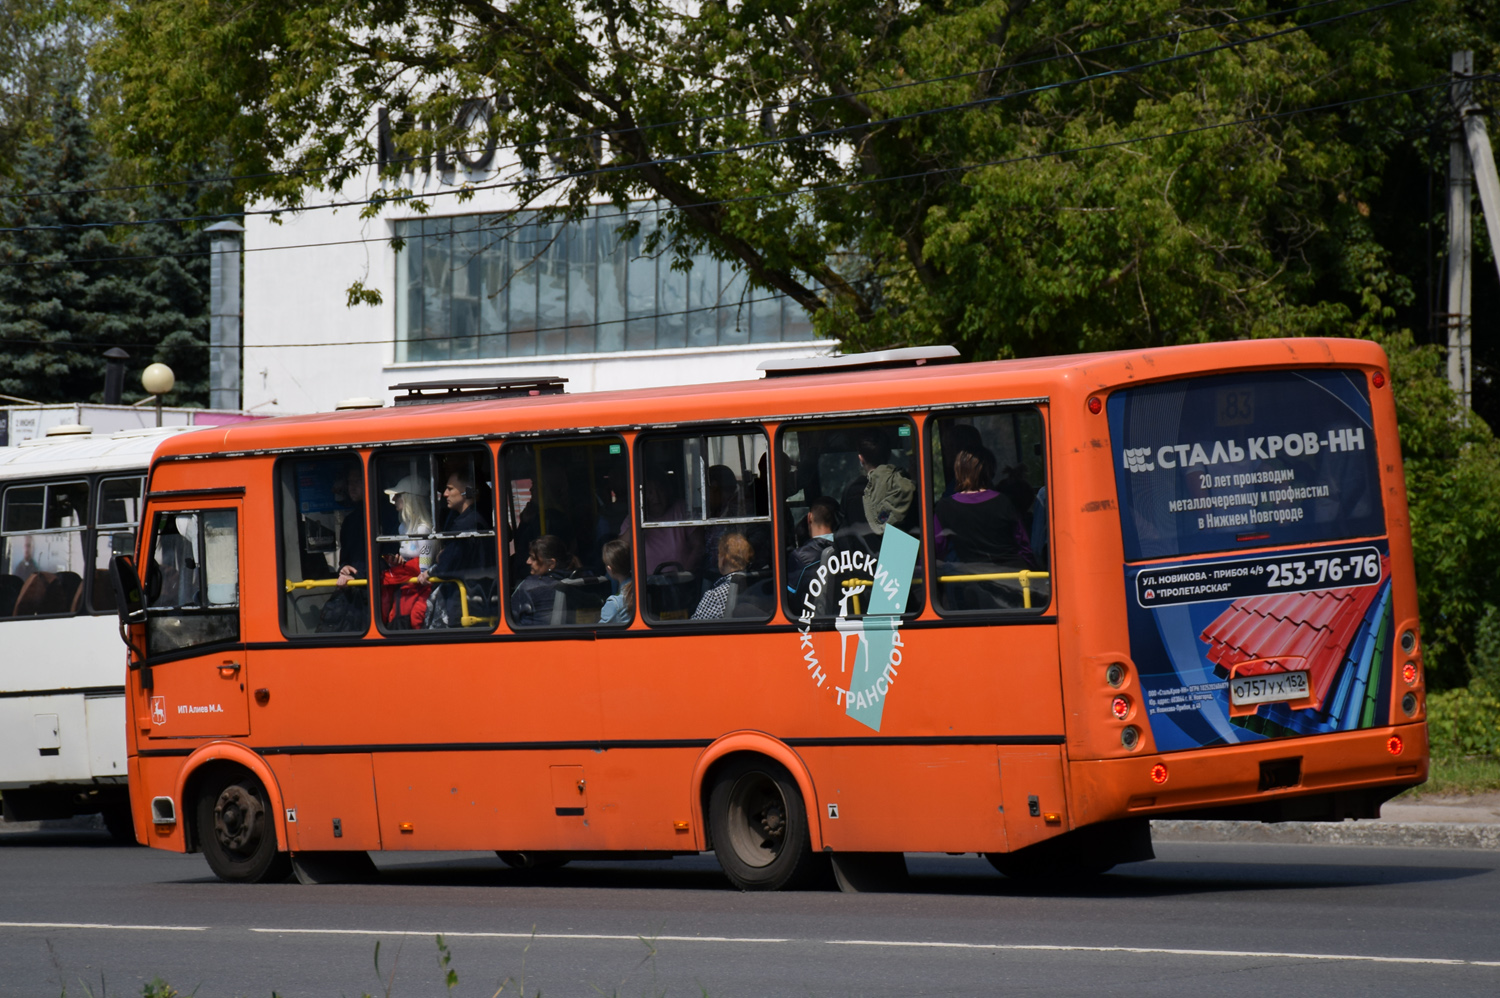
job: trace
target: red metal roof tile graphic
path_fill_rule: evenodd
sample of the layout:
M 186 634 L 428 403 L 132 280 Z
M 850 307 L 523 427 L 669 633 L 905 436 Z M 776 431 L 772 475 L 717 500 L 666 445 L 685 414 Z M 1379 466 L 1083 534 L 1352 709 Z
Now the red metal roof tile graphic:
M 1199 636 L 1210 646 L 1207 655 L 1219 675 L 1248 675 L 1304 668 L 1311 670 L 1312 704 L 1320 708 L 1366 612 L 1379 591 L 1378 585 L 1362 587 L 1242 598 L 1232 603 Z

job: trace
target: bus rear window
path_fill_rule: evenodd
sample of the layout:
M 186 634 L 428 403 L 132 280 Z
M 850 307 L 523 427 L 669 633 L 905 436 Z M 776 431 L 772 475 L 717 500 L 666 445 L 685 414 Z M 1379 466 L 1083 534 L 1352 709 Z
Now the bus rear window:
M 1109 397 L 1108 411 L 1125 553 L 1127 561 L 1379 535 L 1385 533 L 1375 440 L 1365 376 L 1355 371 L 1309 370 L 1206 377 L 1120 390 Z

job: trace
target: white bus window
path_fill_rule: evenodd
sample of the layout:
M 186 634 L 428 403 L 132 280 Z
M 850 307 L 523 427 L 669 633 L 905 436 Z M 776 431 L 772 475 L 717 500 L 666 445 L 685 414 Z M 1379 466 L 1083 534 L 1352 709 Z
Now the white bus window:
M 639 445 L 642 566 L 645 572 L 645 617 L 650 623 L 736 619 L 761 622 L 771 617 L 775 604 L 768 480 L 768 441 L 763 431 L 644 437 Z
M 68 482 L 7 488 L 0 520 L 0 617 L 65 615 L 79 612 L 83 599 L 83 573 L 86 569 L 85 539 L 88 511 L 88 486 L 86 482 Z
M 237 639 L 239 618 L 238 554 L 236 512 L 230 508 L 204 511 L 160 513 L 156 517 L 145 584 L 148 653 L 156 654 Z
M 916 485 L 918 465 L 914 425 L 906 418 L 856 423 L 841 422 L 790 428 L 779 434 L 780 485 L 782 510 L 783 594 L 787 615 L 795 620 L 920 612 L 924 599 L 921 570 L 921 503 Z
M 383 630 L 466 628 L 493 629 L 498 622 L 498 583 L 492 462 L 489 451 L 478 447 L 437 451 L 408 451 L 377 455 L 374 464 L 377 487 L 377 587 L 380 625 Z
M 1025 610 L 1041 611 L 1050 603 L 1051 581 L 1049 566 L 1046 473 L 1042 416 L 1035 408 L 970 413 L 934 418 L 929 428 L 935 603 L 942 612 Z
M 96 526 L 92 572 L 91 608 L 97 612 L 112 612 L 116 610 L 114 591 L 109 578 L 109 563 L 116 554 L 134 555 L 142 500 L 143 479 L 139 477 L 104 479 L 98 484 L 95 519 Z
M 502 507 L 507 526 L 508 618 L 513 627 L 628 625 L 634 617 L 634 561 L 630 547 L 630 522 L 628 460 L 623 441 L 616 437 L 583 441 L 569 440 L 507 445 L 502 452 L 505 486 Z
M 365 633 L 369 624 L 370 582 L 364 463 L 358 454 L 287 459 L 278 464 L 279 515 L 278 530 L 283 571 L 283 630 L 288 636 L 337 633 Z

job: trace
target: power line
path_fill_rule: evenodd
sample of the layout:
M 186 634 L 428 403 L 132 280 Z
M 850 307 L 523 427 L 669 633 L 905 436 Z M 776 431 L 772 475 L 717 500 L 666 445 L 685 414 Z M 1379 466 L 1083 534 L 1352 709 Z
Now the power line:
M 939 83 L 951 82 L 1069 59 L 1078 59 L 1119 49 L 1168 40 L 1173 41 L 1208 30 L 1219 30 L 1272 17 L 1291 16 L 1344 0 L 1318 0 L 1300 7 L 1251 15 L 1222 22 L 1175 30 L 1155 35 L 1072 52 L 1063 52 L 1048 56 L 938 77 L 902 82 L 864 90 L 768 105 L 758 108 L 649 124 L 621 130 L 601 130 L 498 147 L 496 151 L 514 152 L 540 145 L 584 141 L 609 135 L 647 132 L 659 129 L 760 115 L 767 111 L 780 111 Z M 286 177 L 295 177 L 379 165 L 378 161 L 365 160 L 340 165 L 152 183 L 54 191 L 0 193 L 0 198 L 19 199 L 116 192 Z M 1396 1 L 1286 30 L 1301 30 L 1333 21 L 1411 2 L 1407 0 Z M 472 152 L 484 151 L 479 146 L 461 151 Z M 875 122 L 856 127 L 867 128 L 881 123 Z

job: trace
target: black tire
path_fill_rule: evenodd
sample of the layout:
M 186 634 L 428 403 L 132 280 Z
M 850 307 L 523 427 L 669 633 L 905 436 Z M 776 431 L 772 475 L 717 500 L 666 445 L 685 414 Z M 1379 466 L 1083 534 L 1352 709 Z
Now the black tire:
M 732 760 L 717 773 L 709 798 L 709 823 L 716 857 L 729 880 L 742 890 L 778 890 L 811 882 L 819 871 L 821 858 L 812 852 L 807 815 L 799 788 L 789 772 L 779 764 L 762 757 L 745 757 Z
M 131 808 L 129 801 L 107 804 L 102 809 L 102 817 L 105 827 L 115 842 L 125 845 L 138 845 Z
M 522 852 L 497 850 L 496 855 L 505 865 L 513 869 L 525 871 L 543 871 L 561 868 L 571 861 L 566 853 L 548 852 Z
M 248 883 L 277 882 L 287 879 L 291 872 L 290 855 L 277 849 L 275 823 L 264 786 L 253 774 L 242 772 L 222 773 L 210 778 L 202 788 L 196 807 L 196 830 L 201 849 L 211 869 L 223 881 Z

